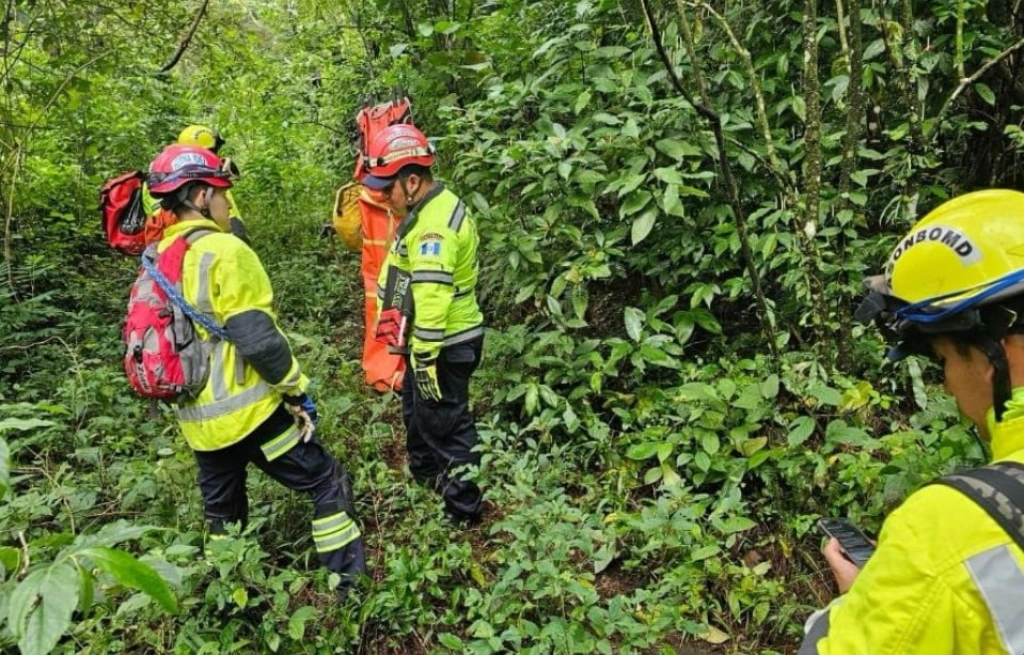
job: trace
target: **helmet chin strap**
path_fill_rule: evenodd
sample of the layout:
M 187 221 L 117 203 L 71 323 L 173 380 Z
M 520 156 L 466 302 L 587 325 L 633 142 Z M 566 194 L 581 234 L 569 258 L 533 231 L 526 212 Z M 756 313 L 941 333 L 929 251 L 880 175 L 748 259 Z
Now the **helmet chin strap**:
M 398 183 L 405 197 L 405 201 L 407 205 L 411 207 L 413 204 L 413 196 L 408 189 L 406 183 L 407 178 L 398 177 Z
M 205 218 L 213 220 L 210 211 L 210 204 L 213 196 L 214 188 L 210 186 L 207 186 L 204 192 L 204 204 L 200 207 L 187 198 L 182 203 L 187 207 L 201 214 Z
M 996 422 L 1000 422 L 1006 410 L 1006 406 L 1012 395 L 1011 383 L 1007 356 L 1002 342 L 989 334 L 976 340 L 976 345 L 987 357 L 993 368 L 993 406 Z

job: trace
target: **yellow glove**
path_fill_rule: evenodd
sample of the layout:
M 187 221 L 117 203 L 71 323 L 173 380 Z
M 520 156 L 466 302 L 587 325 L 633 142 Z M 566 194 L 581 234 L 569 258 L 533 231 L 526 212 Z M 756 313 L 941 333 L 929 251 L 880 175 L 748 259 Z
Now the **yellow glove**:
M 414 353 L 411 358 L 413 366 L 415 381 L 420 397 L 436 402 L 442 401 L 442 393 L 439 384 L 436 365 L 437 361 L 436 356 L 431 357 L 424 354 L 418 355 Z

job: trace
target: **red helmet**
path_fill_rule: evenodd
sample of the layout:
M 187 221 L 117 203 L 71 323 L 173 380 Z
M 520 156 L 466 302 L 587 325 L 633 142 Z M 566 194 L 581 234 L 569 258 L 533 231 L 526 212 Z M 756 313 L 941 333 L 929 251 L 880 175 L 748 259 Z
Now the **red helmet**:
M 360 183 L 372 189 L 382 189 L 389 186 L 402 168 L 412 164 L 428 167 L 432 166 L 435 160 L 435 151 L 423 133 L 413 125 L 405 124 L 396 124 L 383 129 L 370 143 L 364 163 L 364 168 L 368 174 Z
M 186 184 L 193 182 L 200 182 L 215 187 L 227 188 L 232 186 L 231 173 L 223 160 L 211 151 L 201 147 L 175 144 L 167 147 L 154 159 L 149 168 L 148 184 L 150 193 L 154 196 L 165 196 L 173 193 Z

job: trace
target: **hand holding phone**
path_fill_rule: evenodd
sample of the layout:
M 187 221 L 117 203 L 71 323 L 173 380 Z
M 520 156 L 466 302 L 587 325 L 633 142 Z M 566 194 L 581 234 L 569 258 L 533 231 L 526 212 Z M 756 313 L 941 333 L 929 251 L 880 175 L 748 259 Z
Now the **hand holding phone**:
M 859 529 L 847 518 L 823 518 L 818 521 L 818 526 L 827 536 L 837 539 L 842 549 L 843 555 L 859 568 L 863 567 L 876 549 L 860 529 Z

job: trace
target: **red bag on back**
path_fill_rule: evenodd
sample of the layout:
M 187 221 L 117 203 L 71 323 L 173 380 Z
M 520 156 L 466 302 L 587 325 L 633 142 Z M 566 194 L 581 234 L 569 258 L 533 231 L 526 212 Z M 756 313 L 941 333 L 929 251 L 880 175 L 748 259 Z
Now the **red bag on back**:
M 368 146 L 380 131 L 392 125 L 399 124 L 413 124 L 410 100 L 406 97 L 401 97 L 397 89 L 391 101 L 372 106 L 364 105 L 355 118 L 359 135 L 359 151 L 361 156 L 357 157 L 355 176 L 357 181 L 362 179 L 366 171 L 364 159 L 367 155 Z
M 201 230 L 184 237 L 179 237 L 161 253 L 156 253 L 156 244 L 145 250 L 143 266 L 131 291 L 122 337 L 125 347 L 124 368 L 132 389 L 143 398 L 173 402 L 197 394 L 205 386 L 209 373 L 208 358 L 213 344 L 200 338 L 190 317 L 194 315 L 210 332 L 212 338 L 226 338 L 223 328 L 212 323 L 211 319 L 186 303 L 181 294 L 182 269 L 185 256 L 192 242 L 211 231 Z M 162 276 L 176 298 L 171 297 L 156 278 L 153 271 Z
M 123 253 L 131 255 L 139 255 L 146 247 L 145 229 L 147 219 L 142 196 L 146 174 L 141 171 L 131 171 L 106 181 L 100 190 L 99 199 L 104 231 L 110 246 Z

